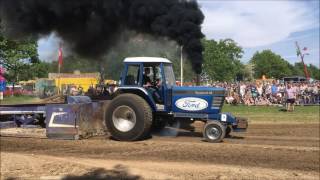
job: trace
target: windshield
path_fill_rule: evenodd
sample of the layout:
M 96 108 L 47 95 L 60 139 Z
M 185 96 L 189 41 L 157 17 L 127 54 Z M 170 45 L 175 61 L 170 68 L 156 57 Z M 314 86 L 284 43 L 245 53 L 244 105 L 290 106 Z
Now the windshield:
M 174 73 L 172 67 L 172 65 L 170 64 L 164 64 L 164 71 L 166 83 L 167 87 L 169 88 L 175 85 L 175 78 Z

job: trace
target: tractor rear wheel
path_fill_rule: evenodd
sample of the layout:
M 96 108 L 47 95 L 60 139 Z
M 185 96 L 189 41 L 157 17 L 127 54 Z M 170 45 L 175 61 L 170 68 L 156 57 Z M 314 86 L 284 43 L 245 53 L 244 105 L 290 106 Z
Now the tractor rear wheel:
M 216 121 L 209 121 L 205 124 L 203 132 L 203 136 L 207 142 L 218 143 L 216 142 L 221 142 L 225 136 L 226 132 L 226 127 L 223 126 L 220 122 Z
M 141 97 L 134 94 L 122 94 L 113 99 L 108 108 L 106 112 L 106 125 L 112 137 L 117 140 L 124 141 L 133 141 L 140 140 L 145 138 L 149 135 L 152 122 L 152 112 L 150 107 L 148 103 Z

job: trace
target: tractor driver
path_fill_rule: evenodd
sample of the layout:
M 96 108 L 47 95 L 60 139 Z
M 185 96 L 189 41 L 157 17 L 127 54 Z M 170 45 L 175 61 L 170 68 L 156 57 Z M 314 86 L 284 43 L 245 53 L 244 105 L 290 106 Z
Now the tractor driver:
M 146 88 L 150 86 L 152 86 L 152 82 L 149 76 L 150 72 L 150 68 L 146 68 L 144 69 L 143 80 L 143 86 Z
M 143 80 L 143 86 L 154 99 L 156 102 L 160 103 L 162 102 L 160 94 L 159 94 L 157 86 L 155 87 L 149 76 L 150 72 L 150 68 L 149 67 L 144 69 Z M 161 83 L 158 82 L 159 81 L 158 79 L 157 83 L 157 85 Z

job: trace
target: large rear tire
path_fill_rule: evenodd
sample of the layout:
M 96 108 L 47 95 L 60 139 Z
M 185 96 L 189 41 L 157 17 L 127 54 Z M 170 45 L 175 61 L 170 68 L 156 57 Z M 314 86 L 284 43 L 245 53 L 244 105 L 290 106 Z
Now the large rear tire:
M 133 141 L 140 140 L 146 138 L 150 134 L 150 130 L 152 123 L 152 112 L 150 107 L 148 103 L 141 97 L 134 94 L 122 94 L 113 99 L 108 108 L 106 112 L 106 125 L 112 137 L 117 140 L 124 141 Z

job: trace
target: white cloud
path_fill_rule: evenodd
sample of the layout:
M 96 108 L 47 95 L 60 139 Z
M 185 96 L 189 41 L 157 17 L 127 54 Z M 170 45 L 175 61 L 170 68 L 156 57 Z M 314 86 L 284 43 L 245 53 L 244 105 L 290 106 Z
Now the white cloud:
M 210 1 L 198 0 L 205 16 L 205 21 L 203 25 L 203 31 L 208 39 L 215 39 L 232 38 L 242 46 L 245 47 L 254 47 L 267 45 L 284 40 L 292 33 L 309 29 L 314 28 L 319 26 L 319 18 L 312 9 L 306 2 L 290 1 Z M 319 13 L 319 9 L 315 10 Z
M 38 53 L 41 60 L 48 61 L 57 60 L 58 58 L 58 52 L 59 44 L 61 41 L 61 39 L 57 37 L 54 33 L 52 33 L 49 35 L 39 39 L 37 43 L 38 43 Z
M 51 61 L 57 61 L 58 57 L 58 51 L 60 44 L 61 42 L 63 46 L 62 45 L 63 56 L 67 56 L 70 55 L 70 50 L 68 46 L 63 41 L 63 40 L 54 33 L 51 33 L 50 35 L 42 37 L 38 40 L 38 53 L 41 60 L 50 62 Z

